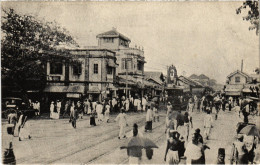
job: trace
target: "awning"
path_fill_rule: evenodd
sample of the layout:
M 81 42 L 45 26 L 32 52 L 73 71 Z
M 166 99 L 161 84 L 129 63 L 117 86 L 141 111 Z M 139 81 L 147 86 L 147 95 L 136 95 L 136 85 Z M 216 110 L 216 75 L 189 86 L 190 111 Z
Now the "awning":
M 44 90 L 44 92 L 49 93 L 84 93 L 84 91 L 85 87 L 83 86 L 47 86 Z
M 239 91 L 227 91 L 224 93 L 228 96 L 240 96 L 241 92 Z
M 109 59 L 108 62 L 108 66 L 111 67 L 117 67 L 118 66 L 114 61 L 113 59 Z
M 84 86 L 69 86 L 67 90 L 68 93 L 84 93 L 84 88 L 85 90 Z
M 242 92 L 247 93 L 251 93 L 252 91 L 248 88 L 244 88 L 242 91 Z
M 67 88 L 69 87 L 66 86 L 46 86 L 46 87 L 43 92 L 50 93 L 66 93 L 67 92 Z

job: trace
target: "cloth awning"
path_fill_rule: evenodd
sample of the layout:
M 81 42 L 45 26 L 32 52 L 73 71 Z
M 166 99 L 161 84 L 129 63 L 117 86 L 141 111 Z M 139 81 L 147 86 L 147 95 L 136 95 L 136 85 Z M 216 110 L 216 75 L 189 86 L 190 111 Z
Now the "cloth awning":
M 108 62 L 108 66 L 110 67 L 114 67 L 114 68 L 119 66 L 114 62 L 114 60 L 113 59 L 109 59 Z
M 44 92 L 49 93 L 84 93 L 84 91 L 85 87 L 83 86 L 47 86 L 44 90 Z

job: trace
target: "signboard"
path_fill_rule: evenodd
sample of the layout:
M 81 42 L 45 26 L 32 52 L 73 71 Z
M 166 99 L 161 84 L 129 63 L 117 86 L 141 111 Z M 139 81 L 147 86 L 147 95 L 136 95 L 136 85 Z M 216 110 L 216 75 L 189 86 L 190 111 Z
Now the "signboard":
M 74 93 L 67 93 L 67 98 L 80 98 L 80 95 L 82 94 Z

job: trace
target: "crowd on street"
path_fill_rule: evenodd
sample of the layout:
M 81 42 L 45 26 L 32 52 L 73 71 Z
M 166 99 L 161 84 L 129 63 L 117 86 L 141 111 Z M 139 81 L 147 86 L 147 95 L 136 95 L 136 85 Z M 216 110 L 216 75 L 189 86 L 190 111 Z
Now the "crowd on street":
M 214 121 L 218 119 L 218 114 L 221 109 L 224 113 L 228 108 L 227 112 L 232 111 L 232 108 L 237 107 L 240 109 L 238 113 L 239 117 L 241 112 L 244 117 L 244 123 L 248 124 L 248 117 L 254 105 L 247 100 L 242 98 L 238 99 L 238 101 L 234 101 L 231 97 L 227 100 L 218 94 L 214 96 L 205 95 L 199 99 L 196 95 L 190 97 L 185 112 L 181 112 L 181 110 L 175 110 L 171 102 L 169 101 L 166 106 L 165 130 L 167 147 L 166 148 L 164 160 L 168 164 L 178 164 L 182 159 L 186 160 L 186 164 L 205 164 L 206 157 L 205 152 L 206 149 L 210 149 L 205 142 L 210 139 L 210 135 L 212 127 Z M 61 100 L 51 101 L 50 108 L 50 119 L 57 119 L 69 116 L 69 120 L 73 128 L 77 129 L 77 120 L 82 119 L 89 115 L 91 126 L 96 126 L 104 123 L 117 122 L 119 128 L 118 139 L 126 139 L 126 127 L 128 126 L 127 115 L 128 112 L 146 112 L 145 132 L 153 133 L 153 122 L 159 122 L 160 118 L 159 113 L 160 109 L 158 103 L 148 101 L 147 97 L 126 98 L 124 95 L 121 99 L 116 98 L 110 99 L 105 99 L 101 102 L 87 99 L 82 102 L 78 101 L 67 100 L 63 106 Z M 257 135 L 253 136 L 243 135 L 239 135 L 237 139 L 233 144 L 234 148 L 231 155 L 233 155 L 230 163 L 247 164 L 256 162 L 255 150 L 258 144 L 258 139 Z M 28 117 L 22 113 L 19 117 L 14 111 L 8 115 L 8 124 L 7 131 L 9 135 L 18 136 L 20 142 L 26 138 L 31 139 L 30 132 L 30 125 L 26 124 Z M 201 133 L 201 128 L 194 128 L 195 132 L 192 132 L 193 126 L 193 122 L 192 117 L 194 112 L 204 114 L 204 137 Z M 127 153 L 129 157 L 129 163 L 140 163 L 141 157 L 139 149 L 135 149 L 131 148 Z M 215 164 L 225 164 L 225 148 L 219 148 L 217 158 Z M 40 115 L 40 105 L 38 101 L 31 104 L 35 110 L 36 115 Z M 110 121 L 110 114 L 111 112 L 116 114 L 117 116 L 114 121 Z M 135 123 L 133 137 L 136 137 L 138 133 L 138 127 Z M 153 150 L 146 147 L 146 152 L 151 154 Z M 8 151 L 12 149 L 12 144 L 11 142 Z M 7 162 L 14 159 L 5 159 Z

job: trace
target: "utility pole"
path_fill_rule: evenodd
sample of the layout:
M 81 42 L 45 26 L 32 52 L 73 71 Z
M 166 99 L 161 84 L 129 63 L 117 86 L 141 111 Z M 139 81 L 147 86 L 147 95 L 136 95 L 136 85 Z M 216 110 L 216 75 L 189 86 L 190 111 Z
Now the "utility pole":
M 123 62 L 125 62 L 126 76 L 126 91 L 125 89 L 126 93 L 126 98 L 128 98 L 128 67 L 127 63 L 128 59 L 128 55 L 127 53 L 127 57 L 125 61 Z
M 241 72 L 243 72 L 243 60 L 242 58 L 241 65 Z

